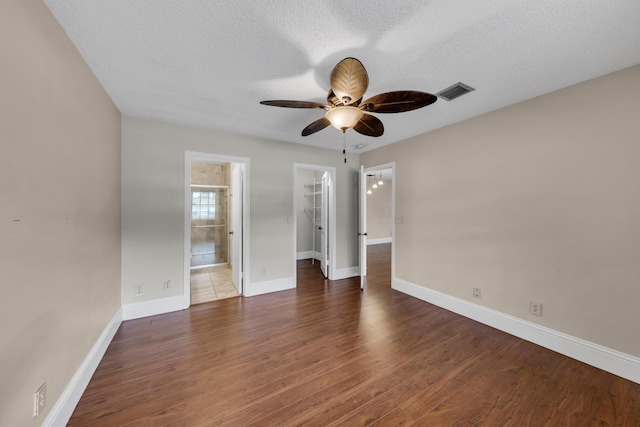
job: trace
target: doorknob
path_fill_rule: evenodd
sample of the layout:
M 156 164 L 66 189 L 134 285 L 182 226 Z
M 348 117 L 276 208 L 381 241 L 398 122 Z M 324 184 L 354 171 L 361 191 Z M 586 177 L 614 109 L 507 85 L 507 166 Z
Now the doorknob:
M 229 235 L 233 235 L 235 233 L 233 231 L 229 231 Z

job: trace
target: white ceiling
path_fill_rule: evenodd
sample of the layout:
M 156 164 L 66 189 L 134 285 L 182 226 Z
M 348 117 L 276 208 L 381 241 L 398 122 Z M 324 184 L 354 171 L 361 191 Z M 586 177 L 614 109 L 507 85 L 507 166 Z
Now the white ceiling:
M 365 137 L 349 130 L 345 136 L 349 151 L 359 144 L 367 144 L 363 152 L 586 80 L 640 63 L 640 0 L 475 0 L 471 1 L 291 0 L 45 0 L 121 112 L 129 115 L 342 150 L 343 135 L 331 127 L 305 138 L 300 135 L 302 128 L 323 115 L 321 110 L 279 108 L 260 105 L 260 100 L 283 99 L 325 102 L 331 70 L 341 59 L 351 56 L 360 59 L 369 73 L 370 86 L 364 98 L 392 90 L 417 90 L 435 93 L 461 80 L 477 90 L 454 101 L 438 100 L 435 104 L 412 112 L 377 115 L 385 125 L 385 134 L 378 138 Z

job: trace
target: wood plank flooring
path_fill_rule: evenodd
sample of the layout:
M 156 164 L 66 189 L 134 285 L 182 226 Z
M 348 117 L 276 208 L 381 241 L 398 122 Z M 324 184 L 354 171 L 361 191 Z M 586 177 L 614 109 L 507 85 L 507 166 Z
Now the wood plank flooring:
M 370 246 L 368 287 L 363 293 L 356 278 L 329 282 L 320 275 L 318 263 L 298 262 L 298 289 L 248 298 L 233 298 L 201 304 L 184 311 L 123 322 L 71 418 L 69 426 L 345 426 L 640 426 L 640 385 L 618 377 L 390 289 L 389 245 Z

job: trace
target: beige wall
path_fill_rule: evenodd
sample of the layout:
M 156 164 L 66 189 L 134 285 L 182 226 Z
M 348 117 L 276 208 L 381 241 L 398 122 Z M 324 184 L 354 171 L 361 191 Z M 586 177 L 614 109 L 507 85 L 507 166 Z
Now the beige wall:
M 337 174 L 337 227 L 337 269 L 357 266 L 357 246 L 355 220 L 355 183 L 353 177 L 357 169 L 358 155 L 349 155 L 346 165 L 339 151 L 249 137 L 128 117 L 123 117 L 123 206 L 122 210 L 123 232 L 123 262 L 122 266 L 123 302 L 127 304 L 183 295 L 184 185 L 184 164 L 185 150 L 250 158 L 250 283 L 292 278 L 295 253 L 294 231 L 293 218 L 293 198 L 294 162 L 335 167 Z M 135 283 L 143 283 L 145 290 L 144 295 L 135 296 L 134 291 Z M 161 290 L 163 280 L 171 280 L 175 285 L 168 291 Z
M 371 240 L 387 238 L 392 238 L 392 224 L 391 220 L 392 210 L 392 181 L 388 180 L 383 180 L 384 184 L 372 190 L 372 194 L 367 196 L 367 238 Z
M 120 306 L 120 114 L 42 1 L 38 0 L 2 0 L 0 7 L 0 136 L 2 151 L 0 158 L 0 269 L 3 293 L 0 304 L 0 426 L 35 426 L 41 424 L 101 334 Z M 47 406 L 38 419 L 32 417 L 34 392 L 45 381 L 47 385 Z
M 640 343 L 637 328 L 640 323 L 640 211 L 640 66 L 636 66 L 361 155 L 362 163 L 368 166 L 396 161 L 396 215 L 403 217 L 403 224 L 396 225 L 396 275 L 401 279 L 470 301 L 473 287 L 482 288 L 482 300 L 473 300 L 490 308 L 640 357 Z M 531 299 L 543 302 L 543 317 L 533 317 L 527 310 Z M 481 90 L 469 96 L 482 96 Z

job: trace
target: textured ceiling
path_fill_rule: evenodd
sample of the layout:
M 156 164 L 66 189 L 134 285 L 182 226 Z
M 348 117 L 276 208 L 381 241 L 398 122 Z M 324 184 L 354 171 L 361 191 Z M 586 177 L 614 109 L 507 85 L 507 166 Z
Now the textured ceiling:
M 349 130 L 345 136 L 349 151 L 359 144 L 367 145 L 361 151 L 388 144 L 586 80 L 640 63 L 640 0 L 476 0 L 472 1 L 290 0 L 44 0 L 123 114 L 341 150 L 344 136 L 332 126 L 309 137 L 300 136 L 301 129 L 324 114 L 321 110 L 284 109 L 259 105 L 260 100 L 285 99 L 325 102 L 331 70 L 343 57 L 357 57 L 367 69 L 370 82 L 365 98 L 379 93 L 396 90 L 417 90 L 435 93 L 461 80 L 477 90 L 454 101 L 438 100 L 435 104 L 412 112 L 377 115 L 385 124 L 385 134 L 378 138 L 365 137 Z

